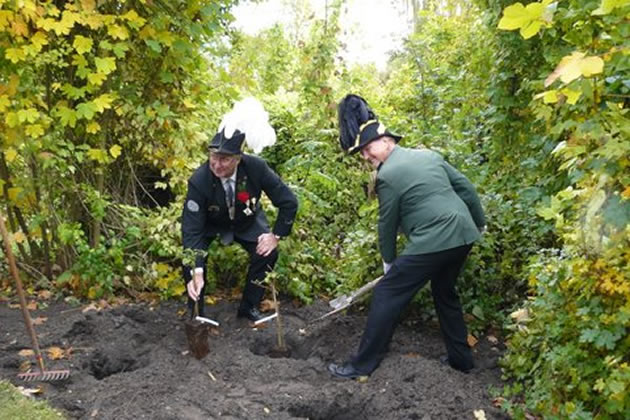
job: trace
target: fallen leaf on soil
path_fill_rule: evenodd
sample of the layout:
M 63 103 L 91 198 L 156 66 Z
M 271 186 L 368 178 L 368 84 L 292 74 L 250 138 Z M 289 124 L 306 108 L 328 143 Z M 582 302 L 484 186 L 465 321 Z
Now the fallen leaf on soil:
M 31 301 L 31 302 L 27 304 L 27 309 L 33 311 L 33 310 L 37 310 L 37 302 L 35 301 Z
M 477 344 L 478 340 L 477 338 L 470 334 L 469 334 L 467 338 L 468 345 L 472 348 L 473 347 Z
M 205 302 L 210 305 L 214 305 L 216 304 L 218 299 L 213 296 L 206 296 L 205 298 Z
M 487 420 L 485 413 L 483 409 L 479 409 L 481 410 L 474 410 L 473 413 L 476 420 Z
M 186 308 L 182 308 L 178 310 L 177 313 L 178 316 L 181 317 L 185 316 L 187 312 L 187 309 Z
M 420 356 L 419 353 L 414 352 L 410 352 L 404 355 L 407 357 L 411 357 L 416 358 Z
M 49 318 L 45 317 L 40 317 L 42 316 L 35 318 L 32 321 L 33 325 L 41 325 Z
M 491 335 L 487 337 L 487 339 L 491 344 L 496 345 L 498 343 L 498 339 L 495 336 Z
M 501 397 L 496 397 L 492 402 L 494 406 L 498 408 L 502 407 L 503 403 L 505 402 L 505 398 Z
M 63 359 L 66 355 L 63 349 L 59 347 L 51 347 L 47 349 L 49 357 L 53 360 Z
M 275 310 L 277 305 L 271 300 L 267 299 L 266 299 L 262 301 L 260 305 L 260 309 L 262 312 L 266 312 L 270 311 Z
M 34 356 L 34 351 L 31 349 L 23 349 L 18 352 L 18 355 L 22 357 L 30 357 Z
M 21 373 L 25 373 L 31 370 L 31 364 L 30 360 L 26 360 L 21 363 L 20 362 L 19 371 Z
M 95 303 L 91 303 L 81 310 L 82 313 L 85 313 L 91 311 L 100 311 L 100 308 L 97 307 Z
M 18 309 L 20 308 L 20 304 L 9 304 L 8 307 L 12 309 Z
M 357 378 L 357 382 L 362 383 L 366 383 L 368 382 L 369 376 L 360 376 Z
M 47 300 L 51 298 L 52 297 L 52 293 L 50 291 L 46 290 L 40 290 L 38 293 L 38 298 L 40 299 Z
M 38 394 L 42 392 L 42 388 L 38 387 L 39 388 L 25 388 L 21 386 L 16 387 L 18 390 L 23 396 L 30 397 L 35 394 Z

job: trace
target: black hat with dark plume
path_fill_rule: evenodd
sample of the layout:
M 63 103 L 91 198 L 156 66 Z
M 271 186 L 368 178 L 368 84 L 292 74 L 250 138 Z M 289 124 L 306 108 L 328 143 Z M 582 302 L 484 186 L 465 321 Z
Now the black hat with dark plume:
M 357 95 L 349 94 L 339 103 L 338 110 L 338 116 L 340 135 L 340 145 L 347 153 L 355 153 L 370 142 L 384 136 L 388 136 L 393 138 L 397 143 L 402 137 L 390 133 L 378 119 L 365 100 Z

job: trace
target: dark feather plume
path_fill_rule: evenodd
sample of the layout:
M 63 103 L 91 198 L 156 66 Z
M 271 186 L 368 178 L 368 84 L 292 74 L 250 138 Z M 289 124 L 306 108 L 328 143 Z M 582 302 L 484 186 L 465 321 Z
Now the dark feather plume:
M 354 145 L 360 126 L 369 120 L 377 118 L 364 99 L 359 96 L 353 94 L 349 94 L 339 103 L 338 110 L 338 121 L 340 133 L 340 144 L 343 150 L 347 151 Z

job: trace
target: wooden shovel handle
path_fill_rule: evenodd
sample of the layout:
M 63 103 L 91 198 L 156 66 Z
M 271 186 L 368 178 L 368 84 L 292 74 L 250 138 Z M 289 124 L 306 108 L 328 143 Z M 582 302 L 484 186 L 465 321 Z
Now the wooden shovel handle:
M 18 272 L 14 257 L 12 252 L 10 238 L 4 222 L 4 215 L 0 211 L 0 231 L 5 246 L 5 250 L 11 274 L 15 278 L 17 292 L 19 297 L 21 308 L 27 329 L 32 341 L 33 347 L 40 370 L 44 373 L 44 365 L 42 355 L 27 306 L 23 288 Z

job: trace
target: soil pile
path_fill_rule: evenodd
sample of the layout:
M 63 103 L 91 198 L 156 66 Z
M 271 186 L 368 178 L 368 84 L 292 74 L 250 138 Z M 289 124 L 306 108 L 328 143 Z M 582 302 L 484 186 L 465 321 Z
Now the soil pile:
M 290 353 L 286 358 L 272 352 L 276 346 L 276 324 L 273 320 L 264 328 L 254 329 L 248 321 L 236 318 L 236 303 L 224 301 L 208 307 L 206 315 L 222 324 L 210 333 L 210 354 L 198 361 L 189 353 L 184 328 L 183 303 L 170 301 L 152 307 L 144 304 L 122 305 L 111 308 L 88 310 L 57 302 L 32 312 L 32 316 L 44 321 L 35 327 L 43 350 L 51 349 L 57 360 L 46 360 L 48 369 L 71 369 L 71 376 L 67 381 L 41 384 L 18 382 L 16 375 L 27 357 L 21 356 L 20 351 L 31 348 L 20 310 L 0 302 L 0 378 L 29 387 L 43 386 L 38 398 L 44 398 L 71 418 L 91 419 L 335 419 L 475 419 L 475 410 L 483 410 L 486 419 L 505 418 L 492 402 L 488 386 L 500 386 L 500 371 L 496 363 L 501 351 L 484 336 L 473 349 L 477 368 L 467 375 L 440 364 L 439 357 L 445 353 L 438 327 L 407 317 L 396 330 L 387 358 L 366 382 L 335 379 L 325 369 L 329 362 L 343 360 L 357 348 L 365 322 L 365 313 L 351 310 L 316 323 L 309 322 L 330 310 L 325 302 L 298 307 L 286 302 L 282 308 L 285 337 Z

